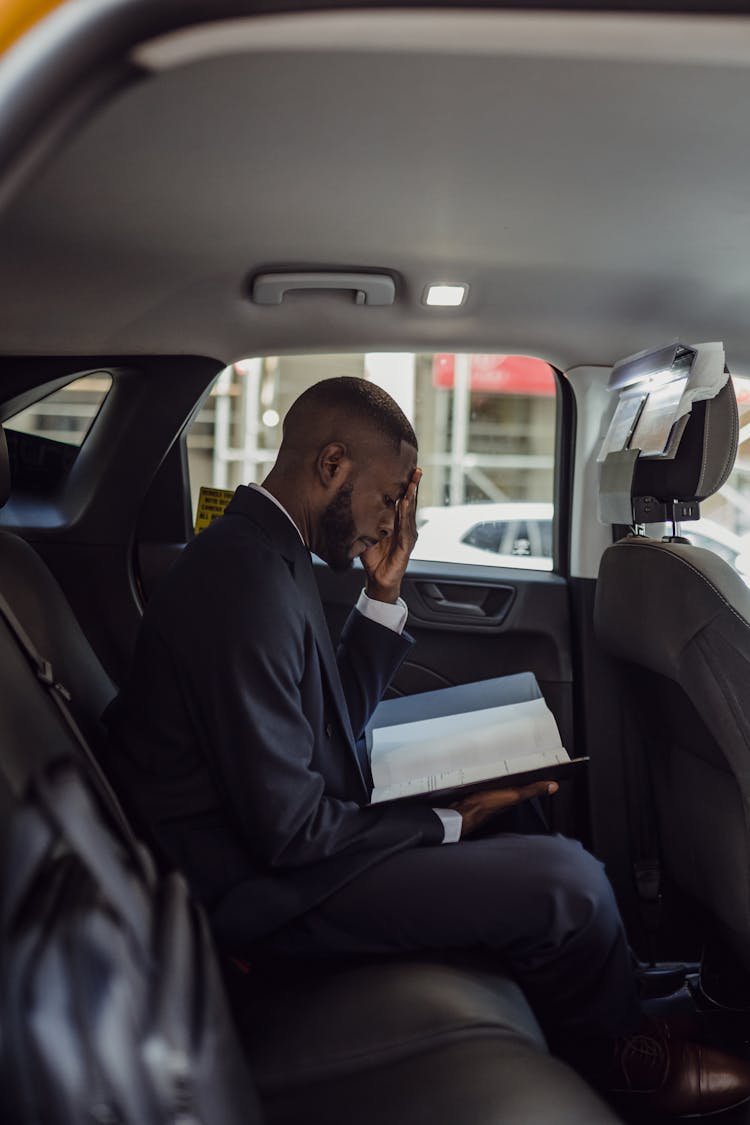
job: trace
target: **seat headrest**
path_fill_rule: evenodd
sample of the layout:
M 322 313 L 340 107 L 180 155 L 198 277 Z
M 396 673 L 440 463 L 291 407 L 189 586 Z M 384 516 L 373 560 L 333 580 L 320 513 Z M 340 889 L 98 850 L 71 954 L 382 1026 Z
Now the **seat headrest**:
M 701 501 L 719 490 L 731 473 L 737 453 L 739 433 L 738 408 L 731 377 L 714 398 L 694 403 L 674 458 L 638 458 L 635 463 L 631 491 L 632 498 L 650 496 L 660 501 Z
M 0 508 L 6 503 L 10 495 L 10 465 L 8 448 L 5 434 L 0 424 Z

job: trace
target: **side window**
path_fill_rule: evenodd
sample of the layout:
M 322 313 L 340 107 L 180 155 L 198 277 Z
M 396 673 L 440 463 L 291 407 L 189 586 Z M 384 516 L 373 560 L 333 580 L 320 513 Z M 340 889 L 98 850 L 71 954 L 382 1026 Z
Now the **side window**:
M 416 353 L 358 353 L 348 354 L 254 358 L 223 370 L 187 438 L 194 514 L 200 487 L 231 491 L 240 483 L 261 482 L 275 459 L 281 436 L 281 420 L 294 399 L 307 387 L 326 377 L 351 375 L 367 378 L 385 388 L 397 401 L 413 424 L 420 443 L 419 462 L 425 473 L 420 487 L 419 538 L 413 558 L 426 560 L 551 570 L 556 402 L 554 370 L 544 361 L 525 356 Z M 217 498 L 211 495 L 207 519 L 216 512 Z
M 739 552 L 739 543 L 736 550 L 731 545 L 722 542 L 714 535 L 713 537 L 709 535 L 694 531 L 688 528 L 684 528 L 682 533 L 696 546 L 713 551 L 717 555 L 732 566 L 735 566 Z
M 8 444 L 14 486 L 33 491 L 49 491 L 60 482 L 70 468 L 94 421 L 111 387 L 112 377 L 106 372 L 95 372 L 72 380 L 64 386 L 40 398 L 3 422 Z

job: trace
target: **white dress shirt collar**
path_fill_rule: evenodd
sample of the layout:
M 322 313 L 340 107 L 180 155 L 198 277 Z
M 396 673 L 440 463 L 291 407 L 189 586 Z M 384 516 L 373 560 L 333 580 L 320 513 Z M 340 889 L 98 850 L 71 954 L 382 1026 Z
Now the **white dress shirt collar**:
M 406 623 L 408 612 L 406 604 L 400 597 L 395 604 L 380 602 L 369 598 L 363 589 L 356 605 L 359 612 L 398 634 L 402 633 Z M 252 482 L 249 487 L 263 494 L 283 512 L 298 532 L 300 539 L 304 542 L 301 532 L 289 514 L 277 498 L 261 485 Z
M 247 487 L 258 491 L 270 500 L 287 518 L 294 527 L 304 545 L 304 539 L 300 530 L 285 508 L 275 496 L 261 485 L 254 483 L 250 483 Z

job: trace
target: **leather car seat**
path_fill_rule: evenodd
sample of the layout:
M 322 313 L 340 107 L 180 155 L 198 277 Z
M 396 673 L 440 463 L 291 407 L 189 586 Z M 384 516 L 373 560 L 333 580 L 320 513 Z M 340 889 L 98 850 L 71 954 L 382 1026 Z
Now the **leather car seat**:
M 88 642 L 60 586 L 34 548 L 14 532 L 0 528 L 0 593 L 40 656 L 50 663 L 54 675 L 72 695 L 68 706 L 88 742 L 95 747 L 101 734 L 99 718 L 116 689 Z M 41 681 L 34 674 L 12 630 L 0 614 L 0 665 L 3 670 L 3 691 L 0 700 L 0 770 L 13 792 L 21 793 L 27 778 L 39 763 L 64 752 L 80 756 L 80 747 Z M 10 494 L 10 471 L 6 439 L 0 426 L 0 509 L 6 504 Z
M 734 568 L 710 551 L 696 547 L 680 537 L 658 540 L 631 533 L 603 552 L 597 584 L 594 615 L 595 634 L 604 650 L 616 659 L 632 713 L 638 727 L 651 787 L 662 870 L 702 914 L 706 936 L 717 939 L 750 972 L 750 591 Z M 658 502 L 701 501 L 716 492 L 730 475 L 738 445 L 737 404 L 730 379 L 715 398 L 694 405 L 674 459 L 637 459 L 630 488 L 633 500 L 651 497 Z
M 95 744 L 101 735 L 99 720 L 104 709 L 114 696 L 116 688 L 92 649 L 61 588 L 42 559 L 32 546 L 12 531 L 0 529 L 0 591 L 10 604 L 41 655 L 50 661 L 72 695 L 72 707 L 77 721 L 90 741 Z M 6 438 L 0 425 L 0 508 L 4 507 L 10 496 L 11 485 L 9 461 Z
M 301 982 L 249 970 L 250 1002 L 241 1011 L 244 1043 L 268 1125 L 299 1125 L 304 1121 L 324 1121 L 328 1125 L 421 1125 L 444 1125 L 471 1120 L 474 1125 L 515 1125 L 522 1121 L 563 1125 L 616 1125 L 618 1118 L 571 1068 L 548 1054 L 541 1030 L 518 985 L 501 973 L 479 974 L 439 964 L 394 961 L 354 967 L 343 965 L 333 976 L 314 973 Z M 75 719 L 88 735 L 115 689 L 86 639 L 63 592 L 32 546 L 10 531 L 0 530 L 0 590 L 33 642 L 71 692 Z M 38 764 L 65 754 L 81 760 L 81 748 L 0 614 L 0 662 L 4 684 L 0 697 L 0 852 L 3 818 L 9 815 Z M 0 428 L 0 508 L 7 502 L 10 488 L 6 445 Z

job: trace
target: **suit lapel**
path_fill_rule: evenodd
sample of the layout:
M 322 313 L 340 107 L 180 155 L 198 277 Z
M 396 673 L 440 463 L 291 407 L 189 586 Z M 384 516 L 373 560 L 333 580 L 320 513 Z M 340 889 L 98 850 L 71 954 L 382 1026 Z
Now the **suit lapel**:
M 364 786 L 369 789 L 363 764 L 359 759 L 333 647 L 314 574 L 314 570 L 310 554 L 289 517 L 270 500 L 256 489 L 240 486 L 226 510 L 226 515 L 240 514 L 250 517 L 270 538 L 289 564 L 304 601 L 306 612 L 311 623 L 320 661 L 339 720 Z
M 295 568 L 295 577 L 303 594 L 309 617 L 312 624 L 319 655 L 340 720 L 350 745 L 354 748 L 354 737 L 328 626 L 325 617 L 315 577 L 313 564 L 308 552 L 304 548 L 304 558 L 300 558 Z

